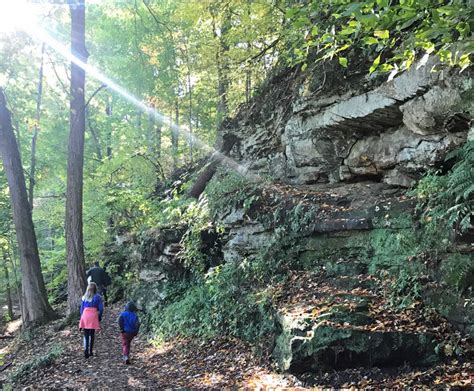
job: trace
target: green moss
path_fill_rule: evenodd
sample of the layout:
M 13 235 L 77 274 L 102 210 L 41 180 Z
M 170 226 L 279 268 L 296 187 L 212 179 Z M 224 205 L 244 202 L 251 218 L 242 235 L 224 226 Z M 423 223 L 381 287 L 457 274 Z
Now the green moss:
M 394 365 L 406 362 L 421 364 L 429 364 L 438 360 L 435 350 L 435 342 L 432 336 L 421 334 L 414 334 L 399 332 L 375 332 L 363 331 L 345 328 L 336 328 L 329 325 L 317 325 L 308 332 L 305 337 L 297 336 L 289 330 L 284 330 L 278 339 L 274 353 L 282 370 L 294 369 L 319 370 L 334 366 L 349 367 L 364 365 Z

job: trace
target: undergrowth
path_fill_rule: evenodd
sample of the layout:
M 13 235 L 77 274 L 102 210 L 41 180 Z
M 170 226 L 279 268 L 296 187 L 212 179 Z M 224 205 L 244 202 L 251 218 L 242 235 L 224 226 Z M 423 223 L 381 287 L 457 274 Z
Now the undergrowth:
M 442 175 L 438 172 L 429 172 L 418 184 L 412 192 L 417 198 L 419 202 L 418 208 L 422 211 L 422 216 L 425 221 L 429 221 L 434 220 L 450 226 L 454 226 L 456 230 L 465 231 L 473 227 L 472 222 L 474 215 L 474 140 L 470 140 L 461 148 L 454 151 L 446 157 L 449 159 L 454 159 L 457 161 L 447 175 Z
M 150 313 L 149 324 L 159 341 L 180 336 L 210 338 L 220 335 L 237 337 L 254 343 L 268 346 L 278 330 L 275 302 L 279 287 L 286 281 L 292 270 L 314 270 L 344 257 L 366 265 L 369 273 L 389 276 L 389 301 L 394 307 L 404 308 L 424 298 L 428 284 L 437 282 L 447 298 L 439 304 L 442 313 L 448 313 L 472 284 L 473 266 L 468 256 L 457 254 L 452 241 L 452 229 L 468 229 L 469 225 L 473 193 L 466 174 L 471 175 L 472 142 L 465 147 L 453 155 L 460 159 L 446 175 L 429 173 L 410 194 L 418 199 L 417 214 L 402 212 L 375 222 L 376 226 L 371 231 L 354 233 L 344 240 L 346 246 L 339 246 L 336 239 L 322 236 L 311 236 L 318 213 L 317 205 L 282 203 L 274 197 L 269 205 L 265 186 L 258 187 L 237 174 L 219 172 L 209 184 L 202 200 L 173 201 L 167 213 L 188 228 L 181 241 L 182 249 L 180 256 L 188 272 L 185 278 L 167 284 L 165 297 L 160 306 Z M 229 237 L 228 227 L 218 222 L 229 217 L 242 225 L 248 220 L 260 223 L 264 228 L 260 249 L 253 253 L 241 253 L 235 261 L 222 262 L 214 263 L 219 254 L 211 254 L 203 241 L 203 232 L 213 232 L 225 242 Z M 305 256 L 308 250 L 302 243 L 304 237 L 316 240 L 309 248 L 313 255 Z
M 271 298 L 265 290 L 258 291 L 253 289 L 248 282 L 247 275 L 240 266 L 228 264 L 216 268 L 210 275 L 204 277 L 203 281 L 191 283 L 183 295 L 177 300 L 152 314 L 152 321 L 155 325 L 154 330 L 156 334 L 169 338 L 177 335 L 209 338 L 218 335 L 234 336 L 250 341 L 255 341 L 261 339 L 274 331 L 275 325 L 274 314 L 271 305 Z
M 11 383 L 16 383 L 20 382 L 28 376 L 32 372 L 48 366 L 52 364 L 60 357 L 63 352 L 63 348 L 61 344 L 56 343 L 45 353 L 47 354 L 38 355 L 30 359 L 23 363 L 11 374 L 10 379 Z

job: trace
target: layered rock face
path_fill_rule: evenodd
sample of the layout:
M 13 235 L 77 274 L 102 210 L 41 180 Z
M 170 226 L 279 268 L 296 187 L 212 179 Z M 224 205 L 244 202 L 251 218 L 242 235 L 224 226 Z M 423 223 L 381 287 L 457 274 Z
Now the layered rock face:
M 405 196 L 403 190 L 412 186 L 430 169 L 443 167 L 448 152 L 464 144 L 470 132 L 474 85 L 470 75 L 443 70 L 433 72 L 434 62 L 411 70 L 389 82 L 367 87 L 363 79 L 358 79 L 355 85 L 319 94 L 322 88 L 307 75 L 293 83 L 288 79 L 278 79 L 276 86 L 269 86 L 268 91 L 240 113 L 224 130 L 224 136 L 231 135 L 239 139 L 230 156 L 260 178 L 271 176 L 275 184 L 260 197 L 262 205 L 256 207 L 274 213 L 284 210 L 279 218 L 268 224 L 241 209 L 227 210 L 219 219 L 228 228 L 222 241 L 225 262 L 235 262 L 258 257 L 264 247 L 279 247 L 283 238 L 291 232 L 287 222 L 298 221 L 298 233 L 292 243 L 280 250 L 294 255 L 301 273 L 286 289 L 291 302 L 277 304 L 277 317 L 281 330 L 274 349 L 274 357 L 281 369 L 297 373 L 335 368 L 396 365 L 400 364 L 427 365 L 439 359 L 434 348 L 441 343 L 435 337 L 437 330 L 448 327 L 441 319 L 429 321 L 417 319 L 416 312 L 391 311 L 387 298 L 383 298 L 383 282 L 375 277 L 385 270 L 403 270 L 426 240 L 416 229 L 415 201 Z M 441 276 L 442 271 L 456 268 L 457 262 L 468 265 L 470 255 L 428 255 L 426 259 L 439 259 L 427 276 L 442 294 L 435 298 L 432 291 L 424 294 L 425 301 L 435 305 L 444 315 L 464 331 L 473 333 L 474 309 L 468 295 L 462 298 L 451 292 Z M 299 289 L 291 293 L 292 285 L 299 282 Z
M 295 184 L 309 184 L 358 180 L 362 177 L 384 182 L 388 184 L 409 187 L 424 171 L 442 162 L 447 152 L 464 143 L 470 124 L 470 115 L 473 111 L 472 95 L 473 83 L 467 72 L 462 76 L 453 71 L 440 70 L 433 72 L 433 63 L 414 68 L 398 77 L 375 88 L 367 90 L 367 82 L 360 78 L 342 92 L 328 90 L 324 95 L 320 94 L 318 87 L 304 87 L 312 84 L 311 75 L 297 81 L 299 86 L 284 92 L 287 96 L 279 97 L 270 85 L 265 104 L 244 109 L 224 132 L 238 137 L 240 141 L 233 150 L 232 156 L 251 171 L 270 175 L 275 179 Z
M 443 166 L 447 153 L 465 142 L 470 131 L 471 115 L 474 111 L 474 84 L 469 75 L 443 70 L 432 72 L 433 63 L 409 71 L 391 81 L 376 85 L 362 78 L 330 88 L 322 86 L 325 76 L 287 74 L 271 82 L 266 91 L 228 123 L 220 135 L 236 137 L 238 141 L 229 155 L 252 174 L 249 178 L 273 178 L 265 183 L 256 183 L 245 205 L 229 205 L 215 214 L 220 227 L 218 263 L 238 264 L 243 261 L 255 261 L 264 252 L 275 251 L 274 258 L 286 257 L 289 279 L 280 291 L 286 298 L 274 302 L 278 329 L 273 355 L 281 370 L 299 373 L 334 368 L 412 364 L 427 365 L 439 359 L 437 352 L 442 344 L 436 334 L 450 327 L 445 320 L 429 315 L 419 319 L 419 308 L 397 310 L 385 295 L 387 282 L 382 276 L 393 276 L 419 261 L 427 269 L 424 278 L 430 281 L 431 291 L 416 292 L 419 307 L 429 302 L 464 332 L 474 333 L 474 299 L 471 291 L 460 293 L 452 289 L 446 276 L 460 265 L 469 265 L 470 254 L 450 253 L 448 239 L 424 238 L 415 209 L 416 202 L 404 192 L 430 168 Z M 166 298 L 166 288 L 169 283 L 186 275 L 186 266 L 180 258 L 186 226 L 154 232 L 144 239 L 128 244 L 130 254 L 139 258 L 139 283 L 134 295 L 143 308 L 152 311 Z M 419 281 L 407 280 L 399 296 L 409 295 Z M 216 238 L 208 242 L 215 247 Z

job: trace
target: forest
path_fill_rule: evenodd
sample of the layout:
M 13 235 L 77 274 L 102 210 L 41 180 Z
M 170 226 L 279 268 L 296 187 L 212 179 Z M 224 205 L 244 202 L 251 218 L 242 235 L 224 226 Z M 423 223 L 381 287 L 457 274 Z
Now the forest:
M 32 388 L 191 389 L 368 389 L 395 388 L 471 389 L 474 378 L 474 159 L 473 0 L 1 0 L 0 5 L 0 378 L 2 389 Z

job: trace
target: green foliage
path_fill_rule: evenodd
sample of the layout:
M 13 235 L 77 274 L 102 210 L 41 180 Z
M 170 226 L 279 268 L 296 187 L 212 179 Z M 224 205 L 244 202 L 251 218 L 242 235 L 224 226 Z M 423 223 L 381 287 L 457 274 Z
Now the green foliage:
M 188 228 L 181 241 L 184 248 L 182 253 L 182 257 L 187 268 L 198 275 L 205 271 L 210 262 L 209 261 L 210 254 L 202 251 L 204 244 L 202 241 L 202 231 L 213 231 L 214 227 L 209 215 L 209 211 L 206 202 L 197 203 L 192 201 L 182 215 L 182 222 L 186 224 Z
M 391 78 L 399 72 L 410 68 L 418 55 L 424 54 L 423 62 L 430 55 L 436 55 L 444 62 L 452 66 L 458 66 L 463 70 L 471 64 L 470 58 L 474 49 L 471 38 L 473 7 L 469 0 L 453 0 L 449 1 L 431 0 L 405 0 L 394 2 L 386 0 L 351 1 L 347 0 L 325 1 L 291 2 L 286 11 L 287 24 L 283 34 L 288 43 L 287 54 L 292 64 L 306 63 L 311 55 L 315 54 L 317 62 L 338 57 L 341 67 L 351 66 L 350 53 L 358 53 L 371 59 L 369 73 L 378 72 L 391 72 Z
M 405 308 L 412 304 L 415 301 L 420 299 L 423 292 L 423 285 L 420 281 L 420 274 L 409 268 L 402 268 L 396 278 L 392 283 L 390 288 L 389 301 L 391 305 L 401 308 Z
M 461 231 L 465 231 L 473 226 L 471 222 L 474 216 L 474 141 L 467 141 L 463 147 L 455 151 L 447 157 L 448 159 L 455 158 L 457 161 L 450 172 L 446 175 L 437 175 L 437 173 L 429 173 L 421 180 L 412 193 L 417 196 L 419 202 L 419 207 L 422 211 L 425 222 L 433 221 L 439 224 L 445 224 L 449 226 L 454 226 Z
M 243 1 L 237 0 L 192 2 L 179 0 L 171 2 L 117 2 L 106 5 L 92 2 L 87 9 L 87 46 L 92 64 L 135 96 L 161 113 L 174 119 L 205 143 L 214 145 L 217 127 L 224 115 L 231 115 L 256 92 L 276 64 L 298 64 L 337 58 L 340 66 L 351 69 L 356 55 L 371 59 L 370 72 L 397 72 L 408 68 L 419 54 L 436 54 L 449 64 L 464 68 L 469 65 L 472 46 L 468 41 L 472 27 L 472 10 L 466 1 L 405 0 L 397 2 L 379 1 Z M 161 181 L 174 170 L 200 158 L 208 152 L 199 149 L 180 131 L 177 149 L 173 149 L 170 125 L 152 119 L 108 88 L 103 88 L 88 102 L 84 170 L 84 234 L 86 262 L 103 259 L 105 249 L 115 235 L 181 223 L 191 226 L 183 241 L 185 262 L 199 274 L 208 260 L 202 257 L 201 231 L 208 229 L 219 230 L 211 225 L 209 217 L 240 205 L 249 216 L 261 200 L 261 192 L 237 174 L 217 175 L 208 187 L 209 212 L 175 193 L 160 201 L 153 197 Z M 69 61 L 47 47 L 36 158 L 35 203 L 33 215 L 44 273 L 52 300 L 60 300 L 65 274 L 64 210 L 66 178 L 69 105 L 68 72 Z M 3 34 L 0 38 L 0 78 L 4 81 L 26 173 L 31 155 L 31 133 L 36 123 L 36 94 L 41 45 L 23 34 Z M 456 166 L 449 186 L 457 192 L 448 215 L 466 229 L 472 210 L 472 186 L 466 182 L 466 168 Z M 37 10 L 54 35 L 65 36 L 69 29 L 68 8 L 50 5 Z M 8 251 L 14 261 L 15 249 L 11 242 L 13 235 L 6 180 L 0 177 L 0 198 L 1 234 L 9 240 Z M 307 210 L 297 208 L 289 212 L 279 211 L 280 221 L 287 221 L 286 230 L 303 232 L 311 221 L 305 221 Z M 100 85 L 89 76 L 86 88 L 87 100 Z M 217 112 L 223 97 L 216 86 L 225 87 L 226 111 Z M 12 264 L 8 271 L 18 272 Z
M 48 366 L 54 363 L 62 354 L 64 350 L 60 344 L 53 344 L 45 354 L 39 355 L 34 357 L 23 363 L 11 374 L 10 379 L 14 384 L 20 382 L 28 376 L 32 372 Z
M 443 261 L 441 268 L 442 281 L 449 287 L 453 288 L 459 295 L 466 289 L 473 286 L 474 278 L 474 264 L 468 256 L 463 256 L 459 254 L 453 254 Z
M 252 207 L 259 199 L 258 188 L 255 184 L 250 183 L 245 177 L 234 171 L 224 171 L 224 169 L 219 169 L 207 186 L 205 191 L 207 196 L 210 210 L 214 217 L 220 214 L 227 213 L 239 207 L 243 207 L 245 213 L 249 211 Z M 259 185 L 260 189 L 262 184 Z
M 271 287 L 275 284 L 284 281 L 290 269 L 298 263 L 296 240 L 296 235 L 281 226 L 256 255 L 239 262 L 231 262 L 209 269 L 204 275 L 205 269 L 194 270 L 194 276 L 187 287 L 180 283 L 179 287 L 169 294 L 167 304 L 155 311 L 151 319 L 152 327 L 159 338 L 169 338 L 177 335 L 211 337 L 217 334 L 223 334 L 238 337 L 255 342 L 270 339 L 276 331 L 275 310 L 273 306 L 273 291 Z M 203 254 L 199 255 L 201 250 L 199 239 L 193 245 L 189 238 L 184 240 L 188 252 L 194 256 L 193 261 L 206 256 Z M 224 181 L 226 187 L 222 186 L 219 190 L 224 192 L 234 186 L 237 190 L 242 188 L 236 184 L 242 184 L 234 177 Z M 240 203 L 244 198 L 243 192 L 236 195 L 231 202 Z M 196 228 L 191 227 L 188 236 Z M 198 225 L 199 229 L 204 228 Z
M 67 267 L 57 267 L 56 271 L 51 274 L 51 280 L 47 283 L 48 295 L 51 302 L 57 304 L 64 300 L 66 296 L 67 292 Z
M 178 335 L 189 336 L 211 337 L 220 334 L 238 337 L 251 341 L 259 340 L 268 336 L 275 330 L 275 320 L 268 291 L 264 289 L 257 291 L 251 285 L 251 276 L 245 268 L 245 264 L 237 265 L 232 263 L 217 267 L 206 275 L 202 281 L 192 283 L 180 298 L 163 308 L 156 310 L 152 317 L 155 333 L 168 338 Z

